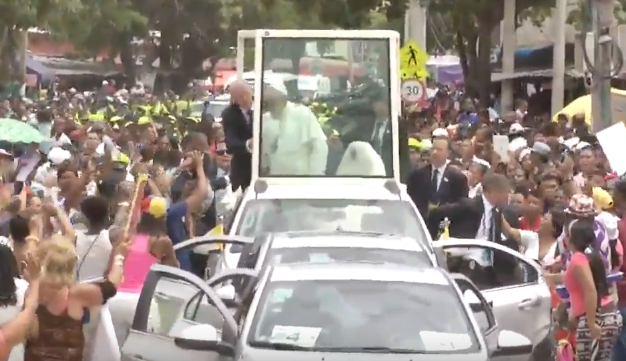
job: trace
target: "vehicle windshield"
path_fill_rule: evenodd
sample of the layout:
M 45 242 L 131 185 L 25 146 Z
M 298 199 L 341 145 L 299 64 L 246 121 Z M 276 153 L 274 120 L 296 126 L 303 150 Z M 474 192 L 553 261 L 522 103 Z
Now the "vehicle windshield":
M 387 263 L 421 267 L 427 267 L 432 265 L 432 262 L 426 253 L 422 251 L 411 251 L 399 250 L 350 247 L 297 247 L 295 248 L 275 248 L 271 249 L 265 261 L 274 264 L 309 263 L 348 262 L 352 261 L 361 262 Z
M 223 111 L 227 108 L 229 104 L 226 102 L 210 102 L 207 106 L 205 110 L 205 114 L 209 114 L 213 116 L 215 118 L 221 118 L 221 115 Z
M 263 43 L 263 59 L 261 96 L 260 100 L 261 130 L 259 172 L 260 176 L 285 177 L 351 177 L 390 178 L 393 173 L 393 161 L 389 72 L 388 62 L 390 45 L 388 39 L 264 38 Z M 303 54 L 294 66 L 294 51 Z
M 196 102 L 191 105 L 190 114 L 195 117 L 200 117 L 204 114 L 209 114 L 216 118 L 220 118 L 223 111 L 229 104 L 226 102 L 211 102 L 205 106 L 204 102 Z
M 412 350 L 416 353 L 472 353 L 480 351 L 480 345 L 459 297 L 452 286 L 439 284 L 352 280 L 315 280 L 311 281 L 270 282 L 261 296 L 258 310 L 253 319 L 247 341 L 253 347 L 271 347 L 271 343 L 278 343 L 330 351 L 347 352 L 365 348 L 382 348 Z
M 325 199 L 259 199 L 247 201 L 244 205 L 236 230 L 235 234 L 247 237 L 254 237 L 266 233 L 309 231 L 333 231 L 340 230 L 354 232 L 367 232 L 406 236 L 414 239 L 424 244 L 429 244 L 425 229 L 421 225 L 419 217 L 408 201 L 392 200 Z

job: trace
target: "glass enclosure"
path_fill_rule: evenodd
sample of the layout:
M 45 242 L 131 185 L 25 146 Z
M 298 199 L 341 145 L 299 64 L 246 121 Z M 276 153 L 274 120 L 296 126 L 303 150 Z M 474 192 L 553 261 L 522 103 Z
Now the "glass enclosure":
M 261 106 L 260 149 L 259 175 L 263 177 L 352 177 L 393 178 L 393 138 L 391 122 L 389 51 L 389 39 L 288 38 L 263 38 Z

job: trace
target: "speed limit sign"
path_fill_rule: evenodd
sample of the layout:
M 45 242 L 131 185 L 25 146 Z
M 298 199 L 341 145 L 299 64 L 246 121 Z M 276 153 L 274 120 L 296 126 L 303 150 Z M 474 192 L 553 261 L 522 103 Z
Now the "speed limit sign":
M 417 102 L 423 100 L 425 93 L 425 88 L 424 84 L 420 81 L 416 79 L 409 79 L 402 82 L 401 89 L 401 93 L 403 101 L 412 102 Z

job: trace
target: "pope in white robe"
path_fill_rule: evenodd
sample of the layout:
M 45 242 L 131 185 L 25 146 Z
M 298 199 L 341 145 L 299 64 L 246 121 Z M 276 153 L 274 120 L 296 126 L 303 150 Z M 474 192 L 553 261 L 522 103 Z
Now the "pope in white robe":
M 272 83 L 265 86 L 263 99 L 266 104 L 262 120 L 261 145 L 261 167 L 268 175 L 293 176 L 325 176 L 328 151 L 327 139 L 313 112 L 306 106 L 287 101 L 287 91 L 283 83 Z

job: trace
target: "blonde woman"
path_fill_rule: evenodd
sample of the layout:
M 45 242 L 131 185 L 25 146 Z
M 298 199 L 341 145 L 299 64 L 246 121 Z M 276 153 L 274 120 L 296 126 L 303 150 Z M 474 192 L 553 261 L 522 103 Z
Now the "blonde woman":
M 39 303 L 36 313 L 37 319 L 31 326 L 32 331 L 26 343 L 24 361 L 82 361 L 85 344 L 85 338 L 83 332 L 83 324 L 88 321 L 89 313 L 89 308 L 105 304 L 112 297 L 116 294 L 117 283 L 121 282 L 127 246 L 127 242 L 122 242 L 114 251 L 116 255 L 110 271 L 105 281 L 93 284 L 76 284 L 77 261 L 73 240 L 60 236 L 54 236 L 50 239 L 42 242 L 38 246 L 37 253 L 41 260 L 42 268 Z

